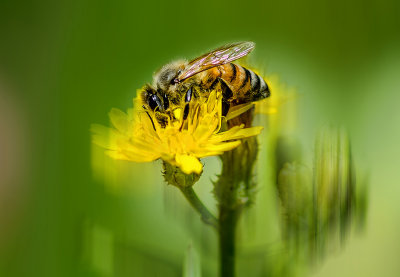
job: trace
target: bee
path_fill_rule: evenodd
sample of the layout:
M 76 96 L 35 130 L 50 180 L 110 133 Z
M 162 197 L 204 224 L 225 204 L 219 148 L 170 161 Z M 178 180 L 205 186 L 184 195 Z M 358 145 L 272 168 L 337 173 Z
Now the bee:
M 183 115 L 183 119 L 187 118 L 189 111 L 189 104 L 192 99 L 206 95 L 219 84 L 222 90 L 222 115 L 225 116 L 228 112 L 230 107 L 263 99 L 270 96 L 270 91 L 268 86 L 264 79 L 249 69 L 233 63 L 232 62 L 241 58 L 247 55 L 254 49 L 255 45 L 253 42 L 242 42 L 223 46 L 201 56 L 189 62 L 184 60 L 176 61 L 162 67 L 154 76 L 152 85 L 148 84 L 144 86 L 141 96 L 144 110 L 158 111 L 156 119 L 160 122 L 162 126 L 165 126 L 168 117 L 173 118 L 173 113 L 170 108 L 172 106 L 179 106 L 184 107 Z

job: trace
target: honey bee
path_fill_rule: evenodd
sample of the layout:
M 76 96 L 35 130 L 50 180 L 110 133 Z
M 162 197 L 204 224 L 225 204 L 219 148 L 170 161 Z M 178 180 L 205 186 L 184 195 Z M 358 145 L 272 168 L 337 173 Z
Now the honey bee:
M 249 69 L 233 63 L 232 62 L 247 55 L 254 49 L 255 45 L 253 42 L 242 42 L 223 46 L 201 56 L 189 62 L 184 60 L 173 62 L 162 67 L 154 76 L 152 85 L 149 84 L 145 85 L 141 95 L 144 110 L 158 111 L 156 119 L 164 126 L 167 121 L 166 117 L 174 118 L 170 106 L 179 106 L 184 107 L 183 116 L 183 120 L 187 118 L 189 111 L 189 104 L 191 100 L 202 95 L 206 95 L 219 84 L 222 90 L 222 112 L 225 116 L 231 107 L 237 105 L 256 101 L 270 96 L 270 91 L 268 86 L 264 79 Z

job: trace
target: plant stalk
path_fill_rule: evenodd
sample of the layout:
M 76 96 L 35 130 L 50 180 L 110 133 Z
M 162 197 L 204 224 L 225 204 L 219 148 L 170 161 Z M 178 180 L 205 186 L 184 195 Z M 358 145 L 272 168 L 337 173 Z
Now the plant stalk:
M 229 208 L 225 207 L 220 207 L 219 222 L 219 238 L 220 260 L 220 276 L 227 277 L 231 277 L 235 276 L 235 243 L 236 225 L 238 217 L 238 212 L 234 209 Z
M 185 187 L 178 187 L 181 191 L 185 197 L 194 209 L 201 215 L 201 219 L 207 224 L 212 226 L 216 229 L 218 229 L 218 221 L 215 216 L 211 213 L 198 197 L 192 186 L 189 186 Z

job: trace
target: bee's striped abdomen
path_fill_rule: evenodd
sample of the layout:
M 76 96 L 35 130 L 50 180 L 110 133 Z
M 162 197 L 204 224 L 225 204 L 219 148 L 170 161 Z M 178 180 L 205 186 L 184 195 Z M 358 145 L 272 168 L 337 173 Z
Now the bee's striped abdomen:
M 238 65 L 231 63 L 230 63 L 220 66 L 222 73 L 220 77 L 228 86 L 232 90 L 233 94 L 233 98 L 236 102 L 241 103 L 245 103 L 259 100 L 268 97 L 270 93 L 268 86 L 262 77 L 258 75 L 251 70 Z
M 255 101 L 268 97 L 270 93 L 268 86 L 262 77 L 258 75 L 251 70 L 232 63 L 229 63 L 206 70 L 206 74 L 202 80 L 202 85 L 206 88 L 212 88 L 221 80 L 225 83 L 232 92 L 230 98 L 225 100 L 234 102 L 237 104 Z

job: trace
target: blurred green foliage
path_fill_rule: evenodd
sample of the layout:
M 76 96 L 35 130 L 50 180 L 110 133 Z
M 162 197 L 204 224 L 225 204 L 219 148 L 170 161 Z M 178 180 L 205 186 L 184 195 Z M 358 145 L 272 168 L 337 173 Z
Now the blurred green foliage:
M 92 149 L 89 128 L 92 123 L 107 124 L 107 113 L 113 106 L 124 110 L 130 107 L 137 88 L 150 81 L 154 70 L 173 59 L 194 57 L 226 42 L 252 40 L 258 44 L 249 61 L 270 73 L 278 73 L 284 82 L 297 87 L 299 98 L 296 135 L 305 150 L 304 159 L 312 165 L 313 140 L 317 127 L 327 122 L 346 125 L 351 138 L 355 164 L 369 171 L 371 211 L 363 238 L 356 237 L 348 243 L 340 256 L 329 260 L 312 274 L 323 276 L 397 276 L 400 271 L 398 260 L 400 248 L 396 242 L 400 228 L 397 196 L 400 191 L 398 167 L 400 129 L 399 97 L 400 47 L 400 2 L 392 0 L 372 1 L 207 1 L 192 3 L 181 1 L 138 2 L 130 1 L 4 1 L 0 2 L 0 101 L 11 98 L 24 119 L 27 133 L 23 140 L 28 149 L 25 158 L 29 166 L 20 183 L 0 183 L 20 188 L 9 202 L 6 188 L 1 191 L 2 214 L 12 214 L 12 220 L 0 221 L 0 276 L 178 276 L 191 270 L 194 262 L 188 244 L 198 251 L 202 276 L 213 276 L 217 269 L 216 235 L 203 224 L 175 188 L 163 183 L 160 163 L 137 165 L 116 162 L 115 167 L 129 173 L 122 180 L 118 180 L 118 170 L 109 174 L 106 181 L 93 175 L 91 164 Z M 238 272 L 243 275 L 257 264 L 265 268 L 254 275 L 273 271 L 273 275 L 287 276 L 289 272 L 302 272 L 303 268 L 286 268 L 290 258 L 281 254 L 278 212 L 275 191 L 275 170 L 272 164 L 268 171 L 259 173 L 260 189 L 253 211 L 243 220 L 239 234 L 242 255 L 239 259 Z M 205 159 L 205 173 L 195 188 L 209 206 L 215 205 L 211 193 L 211 181 L 220 172 L 217 159 Z M 271 145 L 264 145 L 259 163 L 267 169 L 275 151 Z M 268 250 L 269 262 L 253 254 L 260 248 Z

